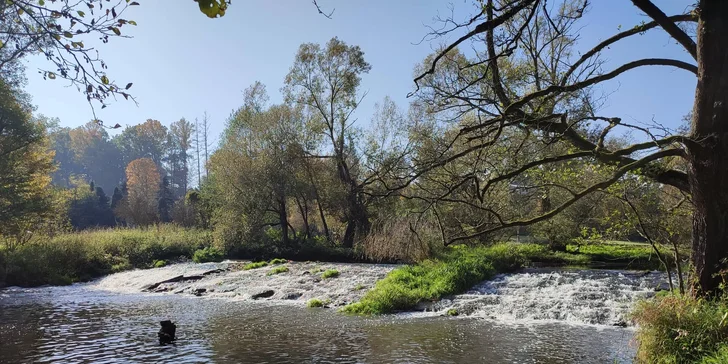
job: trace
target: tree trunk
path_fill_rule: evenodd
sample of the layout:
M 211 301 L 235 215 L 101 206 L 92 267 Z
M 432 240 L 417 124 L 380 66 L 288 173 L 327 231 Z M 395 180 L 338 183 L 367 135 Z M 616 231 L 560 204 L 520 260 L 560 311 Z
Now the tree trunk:
M 295 199 L 296 202 L 304 224 L 305 234 L 306 239 L 313 237 L 311 235 L 309 222 L 308 219 L 308 204 L 305 198 L 304 199 L 302 204 L 298 196 L 296 196 Z
M 279 216 L 279 221 L 281 229 L 282 235 L 282 241 L 285 246 L 289 245 L 290 241 L 288 232 L 289 226 L 287 218 L 287 210 L 286 206 L 285 199 L 281 198 L 279 201 L 279 210 L 278 208 Z
M 363 203 L 359 199 L 359 195 L 358 190 L 353 186 L 347 197 L 348 208 L 347 219 L 347 226 L 342 244 L 346 248 L 354 248 L 354 241 L 357 236 L 362 237 L 367 235 L 371 226 L 366 208 Z
M 698 62 L 698 80 L 693 111 L 692 136 L 698 143 L 689 145 L 687 149 L 690 168 L 690 180 L 692 197 L 694 205 L 692 254 L 691 258 L 696 274 L 694 293 L 704 295 L 715 294 L 722 280 L 719 274 L 726 266 L 725 260 L 728 256 L 728 187 L 728 97 L 728 17 L 728 0 L 701 0 L 698 8 L 699 12 L 697 58 Z

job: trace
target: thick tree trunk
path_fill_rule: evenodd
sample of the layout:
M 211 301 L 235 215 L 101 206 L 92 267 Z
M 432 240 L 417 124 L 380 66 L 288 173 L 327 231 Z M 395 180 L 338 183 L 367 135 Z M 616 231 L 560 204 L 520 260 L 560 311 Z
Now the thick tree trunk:
M 728 36 L 728 0 L 702 0 L 699 5 L 698 42 L 698 81 L 693 112 L 692 129 L 692 136 L 699 143 L 688 146 L 691 192 L 694 205 L 692 260 L 696 275 L 694 293 L 711 295 L 717 290 L 721 281 L 719 274 L 727 265 L 725 261 L 728 257 Z
M 367 235 L 371 227 L 368 214 L 366 207 L 359 198 L 360 192 L 353 182 L 347 198 L 348 210 L 346 218 L 347 220 L 347 226 L 342 244 L 345 248 L 354 248 L 354 241 L 356 237 L 363 237 Z

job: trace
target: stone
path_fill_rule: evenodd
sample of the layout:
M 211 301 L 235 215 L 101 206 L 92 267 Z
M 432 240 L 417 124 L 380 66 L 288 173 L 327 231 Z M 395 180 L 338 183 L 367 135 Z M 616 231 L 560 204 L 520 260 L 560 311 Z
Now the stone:
M 282 299 L 287 300 L 295 300 L 301 297 L 303 294 L 299 292 L 290 292 L 283 295 Z
M 251 295 L 251 298 L 254 299 L 264 298 L 268 298 L 274 295 L 275 293 L 275 291 L 271 290 L 264 290 L 262 291 L 261 291 Z
M 207 291 L 205 288 L 198 288 L 194 290 L 193 293 L 196 296 L 200 296 Z
M 170 320 L 160 321 L 161 328 L 158 333 L 158 336 L 160 344 L 161 345 L 172 343 L 176 338 L 176 325 Z

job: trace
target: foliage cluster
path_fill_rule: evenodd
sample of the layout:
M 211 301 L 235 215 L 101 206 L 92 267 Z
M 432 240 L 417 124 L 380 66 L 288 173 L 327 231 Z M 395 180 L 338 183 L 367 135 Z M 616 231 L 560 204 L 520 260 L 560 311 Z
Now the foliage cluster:
M 639 344 L 637 360 L 642 363 L 670 364 L 675 363 L 725 363 L 728 356 L 728 298 L 725 294 L 720 297 L 712 298 L 696 298 L 688 295 L 671 294 L 640 302 L 633 313 L 633 318 L 639 326 L 636 337 Z

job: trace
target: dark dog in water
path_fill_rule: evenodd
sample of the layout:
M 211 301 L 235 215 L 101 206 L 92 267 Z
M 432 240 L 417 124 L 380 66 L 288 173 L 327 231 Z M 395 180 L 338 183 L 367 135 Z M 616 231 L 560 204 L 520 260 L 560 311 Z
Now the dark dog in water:
M 169 320 L 165 320 L 160 322 L 161 328 L 158 333 L 159 340 L 160 344 L 168 344 L 173 342 L 177 338 L 175 337 L 176 331 L 176 325 Z

